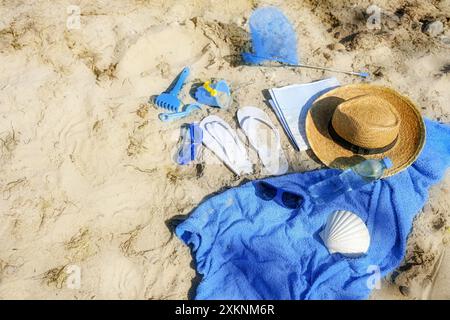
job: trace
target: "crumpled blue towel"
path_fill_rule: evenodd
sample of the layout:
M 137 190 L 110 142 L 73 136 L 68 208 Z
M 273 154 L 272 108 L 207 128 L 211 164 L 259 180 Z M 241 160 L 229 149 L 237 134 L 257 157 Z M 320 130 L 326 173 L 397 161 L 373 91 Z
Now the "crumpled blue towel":
M 263 180 L 269 184 L 301 196 L 303 200 L 298 210 L 287 209 L 280 202 L 263 200 L 257 193 L 259 181 L 254 181 L 226 191 L 203 202 L 187 219 L 177 226 L 176 233 L 185 243 L 191 245 L 198 271 L 204 277 L 197 288 L 196 299 L 363 299 L 368 297 L 371 291 L 370 281 L 377 267 L 383 277 L 399 265 L 405 253 L 407 240 L 415 214 L 423 207 L 428 195 L 428 188 L 439 181 L 450 164 L 450 127 L 430 120 L 425 120 L 427 133 L 425 146 L 418 159 L 406 170 L 392 177 L 378 181 L 363 188 L 346 194 L 325 205 L 317 206 L 312 204 L 306 192 L 308 186 L 332 175 L 338 174 L 339 170 L 329 169 L 289 175 Z M 329 254 L 318 234 L 325 225 L 328 215 L 336 210 L 350 210 L 359 215 L 366 223 L 371 236 L 371 244 L 366 255 L 359 258 L 347 258 L 339 254 Z

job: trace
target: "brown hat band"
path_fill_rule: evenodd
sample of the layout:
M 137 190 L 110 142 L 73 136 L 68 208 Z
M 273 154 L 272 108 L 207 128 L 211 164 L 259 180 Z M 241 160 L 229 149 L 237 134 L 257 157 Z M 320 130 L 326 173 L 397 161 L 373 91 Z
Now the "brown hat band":
M 352 143 L 346 140 L 339 135 L 335 130 L 330 119 L 328 126 L 328 131 L 332 139 L 341 146 L 346 149 L 352 152 L 357 154 L 368 155 L 376 154 L 385 152 L 391 149 L 397 142 L 398 136 L 389 144 L 383 147 L 379 148 L 374 148 L 370 149 L 359 146 Z

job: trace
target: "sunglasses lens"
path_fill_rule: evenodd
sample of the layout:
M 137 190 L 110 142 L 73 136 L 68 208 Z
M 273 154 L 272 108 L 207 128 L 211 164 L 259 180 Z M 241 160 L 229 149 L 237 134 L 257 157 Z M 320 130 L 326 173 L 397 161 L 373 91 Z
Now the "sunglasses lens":
M 303 199 L 302 196 L 289 192 L 281 191 L 281 199 L 275 199 L 277 197 L 278 189 L 267 183 L 263 182 L 258 182 L 256 186 L 258 196 L 267 201 L 272 200 L 276 200 L 278 204 L 290 209 L 295 209 L 300 206 Z
M 260 196 L 265 200 L 271 200 L 276 196 L 277 192 L 276 188 L 275 188 L 268 184 L 263 182 L 259 183 L 258 184 L 258 190 L 259 188 Z
M 294 209 L 299 207 L 301 203 L 302 199 L 302 196 L 287 192 L 283 192 L 282 197 L 282 201 L 285 206 L 291 209 Z

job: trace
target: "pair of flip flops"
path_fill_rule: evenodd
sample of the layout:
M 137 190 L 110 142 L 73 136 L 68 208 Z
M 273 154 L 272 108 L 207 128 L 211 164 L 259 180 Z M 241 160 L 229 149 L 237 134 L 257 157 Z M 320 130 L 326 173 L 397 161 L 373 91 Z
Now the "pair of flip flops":
M 264 173 L 271 175 L 280 175 L 285 173 L 288 169 L 288 164 L 284 153 L 281 147 L 280 134 L 266 113 L 262 110 L 258 108 L 249 106 L 239 109 L 237 113 L 238 122 L 241 128 L 246 135 L 250 144 L 256 151 L 263 165 Z M 235 130 L 232 129 L 228 123 L 218 116 L 212 115 L 203 119 L 200 124 L 203 131 L 203 144 L 209 149 L 233 171 L 237 175 L 249 174 L 253 172 L 253 166 L 249 159 L 245 146 L 239 138 Z

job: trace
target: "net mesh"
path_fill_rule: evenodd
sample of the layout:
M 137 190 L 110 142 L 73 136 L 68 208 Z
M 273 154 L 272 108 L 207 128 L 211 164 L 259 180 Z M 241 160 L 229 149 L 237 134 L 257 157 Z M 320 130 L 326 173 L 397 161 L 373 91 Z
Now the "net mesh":
M 251 16 L 249 22 L 252 45 L 252 53 L 242 53 L 243 61 L 248 64 L 261 64 L 268 61 L 275 61 L 288 64 L 298 64 L 297 49 L 297 41 L 295 31 L 287 18 L 281 11 L 274 7 L 266 7 L 255 10 Z

